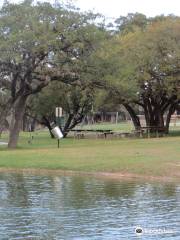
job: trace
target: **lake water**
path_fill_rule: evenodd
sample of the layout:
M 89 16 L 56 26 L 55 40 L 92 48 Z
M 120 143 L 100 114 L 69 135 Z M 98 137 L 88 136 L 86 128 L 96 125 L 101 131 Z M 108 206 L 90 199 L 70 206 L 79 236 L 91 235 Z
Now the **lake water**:
M 121 181 L 115 181 L 94 179 L 89 177 L 46 176 L 0 173 L 0 240 L 5 239 L 9 240 L 20 239 L 37 239 L 80 240 L 92 240 L 147 239 L 180 240 L 180 185 L 171 183 L 166 184 L 156 183 L 145 183 Z M 142 228 L 144 234 L 138 235 L 134 232 L 137 226 Z

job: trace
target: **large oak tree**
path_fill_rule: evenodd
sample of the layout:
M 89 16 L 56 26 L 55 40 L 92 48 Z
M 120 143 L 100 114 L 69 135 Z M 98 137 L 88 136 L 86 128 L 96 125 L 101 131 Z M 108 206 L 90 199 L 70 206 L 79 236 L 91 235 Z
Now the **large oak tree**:
M 146 126 L 152 126 L 151 132 L 155 126 L 160 129 L 164 129 L 168 132 L 170 120 L 172 115 L 180 102 L 180 19 L 177 17 L 169 16 L 155 21 L 151 21 L 143 30 L 140 28 L 133 28 L 133 31 L 121 34 L 122 33 L 116 34 L 114 38 L 107 48 L 109 50 L 104 53 L 103 58 L 113 63 L 111 73 L 106 76 L 107 81 L 109 85 L 107 88 L 114 100 L 124 105 L 127 110 L 130 114 L 136 128 L 140 128 L 140 121 L 136 110 L 140 107 L 145 114 Z
M 90 55 L 95 48 L 94 43 L 97 39 L 98 32 L 97 27 L 93 22 L 97 17 L 92 14 L 81 14 L 76 9 L 61 5 L 52 6 L 48 3 L 39 3 L 34 6 L 32 1 L 27 0 L 19 4 L 11 4 L 7 2 L 4 4 L 0 12 L 0 76 L 0 88 L 9 93 L 5 111 L 0 120 L 2 124 L 10 110 L 13 114 L 10 131 L 9 144 L 9 148 L 16 148 L 22 121 L 27 101 L 30 96 L 39 92 L 52 81 L 60 81 L 66 84 L 73 84 L 79 80 L 79 72 L 84 70 L 78 65 L 78 61 L 85 56 Z

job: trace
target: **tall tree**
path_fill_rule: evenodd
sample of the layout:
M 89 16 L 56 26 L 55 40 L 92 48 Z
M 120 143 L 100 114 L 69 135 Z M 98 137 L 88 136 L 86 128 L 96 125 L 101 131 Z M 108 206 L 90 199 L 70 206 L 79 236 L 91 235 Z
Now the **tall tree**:
M 147 126 L 152 126 L 151 132 L 154 126 L 162 130 L 165 127 L 168 133 L 170 119 L 180 101 L 180 97 L 179 93 L 180 89 L 180 21 L 179 17 L 169 17 L 159 21 L 153 21 L 147 26 L 145 31 L 138 29 L 132 32 L 116 35 L 111 45 L 113 44 L 109 51 L 110 61 L 114 61 L 112 74 L 106 77 L 110 83 L 109 88 L 116 100 L 122 103 L 130 114 L 136 128 L 140 127 L 140 121 L 135 110 L 137 105 L 143 109 Z M 108 55 L 106 51 L 107 60 L 108 59 Z
M 127 34 L 127 33 L 136 31 L 138 29 L 144 30 L 147 26 L 150 21 L 144 14 L 138 13 L 130 13 L 126 16 L 121 16 L 115 20 L 116 27 L 118 32 L 120 32 L 122 34 Z
M 0 59 L 0 72 L 1 76 L 0 85 L 10 90 L 10 97 L 6 108 L 7 114 L 10 109 L 13 109 L 13 120 L 11 125 L 9 141 L 9 148 L 16 148 L 22 121 L 27 101 L 30 95 L 38 93 L 52 81 L 60 81 L 66 84 L 72 84 L 80 78 L 77 70 L 82 71 L 81 66 L 78 70 L 78 60 L 91 53 L 94 49 L 94 42 L 97 38 L 98 32 L 94 30 L 98 29 L 92 22 L 97 17 L 92 14 L 86 15 L 60 5 L 53 6 L 48 3 L 39 3 L 33 6 L 32 1 L 27 0 L 20 4 L 11 4 L 6 1 L 0 12 L 0 50 L 1 54 Z
M 53 136 L 51 132 L 53 124 L 58 124 L 60 127 L 65 138 L 68 135 L 69 131 L 73 129 L 77 124 L 81 123 L 84 118 L 88 112 L 92 109 L 92 105 L 94 97 L 94 90 L 88 87 L 86 88 L 82 86 L 69 86 L 61 83 L 57 83 L 53 82 L 40 93 L 38 94 L 36 98 L 31 97 L 26 111 L 27 115 L 35 119 L 39 123 L 47 127 L 49 131 L 52 138 Z M 63 115 L 64 119 L 63 123 L 61 122 L 57 122 L 55 115 L 55 107 L 63 107 Z

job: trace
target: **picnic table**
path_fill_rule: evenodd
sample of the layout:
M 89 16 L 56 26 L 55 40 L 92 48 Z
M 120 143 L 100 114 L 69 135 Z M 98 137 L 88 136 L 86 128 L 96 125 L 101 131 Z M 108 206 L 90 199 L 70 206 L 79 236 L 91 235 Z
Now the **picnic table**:
M 99 129 L 74 129 L 70 130 L 70 131 L 75 133 L 75 137 L 80 138 L 84 138 L 84 133 L 90 132 L 103 135 L 104 138 L 107 138 L 108 135 L 112 135 L 113 134 L 112 130 L 108 129 L 107 130 Z M 96 135 L 99 136 L 101 135 Z
M 151 126 L 143 126 L 145 127 L 141 127 L 137 130 L 135 130 L 135 132 L 140 134 L 141 138 L 144 132 L 146 132 L 148 136 L 148 139 L 151 135 L 151 131 L 154 130 L 152 131 L 156 133 L 156 137 L 159 137 L 159 133 L 162 133 L 164 136 L 165 132 L 165 127 Z

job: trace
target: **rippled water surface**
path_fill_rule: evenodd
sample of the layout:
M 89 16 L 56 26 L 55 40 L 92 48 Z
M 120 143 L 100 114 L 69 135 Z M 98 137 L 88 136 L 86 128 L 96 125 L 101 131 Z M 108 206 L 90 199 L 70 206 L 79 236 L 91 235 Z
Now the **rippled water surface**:
M 10 240 L 17 239 L 39 239 L 86 240 L 90 239 L 95 240 L 137 239 L 168 239 L 180 240 L 180 185 L 176 184 L 146 183 L 139 183 L 135 182 L 100 180 L 84 177 L 46 176 L 37 176 L 18 174 L 12 174 L 2 173 L 0 177 L 0 239 L 6 239 Z M 139 236 L 135 234 L 135 227 L 140 226 L 143 230 L 143 234 Z

